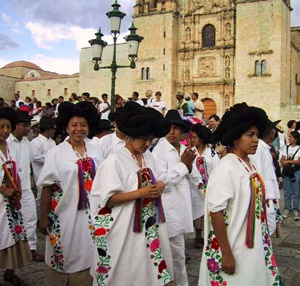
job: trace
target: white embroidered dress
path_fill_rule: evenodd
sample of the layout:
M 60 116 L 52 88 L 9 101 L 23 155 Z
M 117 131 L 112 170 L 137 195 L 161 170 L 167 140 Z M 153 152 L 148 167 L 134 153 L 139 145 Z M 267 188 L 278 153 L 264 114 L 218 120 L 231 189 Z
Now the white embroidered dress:
M 251 173 L 235 154 L 227 154 L 220 162 L 210 175 L 206 196 L 205 205 L 205 241 L 203 254 L 200 267 L 199 286 L 241 285 L 246 286 L 260 285 L 267 286 L 278 286 L 282 285 L 280 276 L 272 249 L 271 240 L 265 220 L 266 215 L 262 207 L 262 202 L 260 193 L 259 193 L 255 211 L 255 224 L 254 247 L 251 249 L 246 246 L 246 238 L 247 216 L 251 194 L 250 181 Z M 236 266 L 234 275 L 227 275 L 221 269 L 222 254 L 212 226 L 209 214 L 212 212 L 218 212 L 223 210 L 228 239 L 235 261 Z
M 102 285 L 113 286 L 117 285 L 128 286 L 136 285 L 151 286 L 161 286 L 166 284 L 171 281 L 172 265 L 172 260 L 166 226 L 166 223 L 157 223 L 157 218 L 153 213 L 152 204 L 146 205 L 143 199 L 143 210 L 141 211 L 142 223 L 142 227 L 141 232 L 134 232 L 135 210 L 137 200 L 112 207 L 105 207 L 107 202 L 111 196 L 117 193 L 122 193 L 137 190 L 139 186 L 138 172 L 139 168 L 130 151 L 125 147 L 108 157 L 100 167 L 94 180 L 91 196 L 91 212 L 94 220 L 95 234 L 94 269 L 92 272 L 94 279 L 93 285 Z M 156 171 L 152 154 L 148 151 L 143 154 L 146 167 L 151 169 L 155 177 Z
M 92 235 L 93 231 L 91 218 L 89 208 L 82 210 L 78 210 L 79 192 L 78 169 L 77 162 L 79 158 L 69 143 L 65 141 L 47 152 L 45 162 L 38 181 L 38 186 L 49 186 L 55 184 L 60 187 L 53 188 L 51 204 L 49 216 L 51 225 L 50 230 L 50 234 L 46 239 L 46 246 L 45 261 L 47 265 L 57 271 L 65 273 L 72 273 L 87 269 L 91 266 L 92 261 L 93 245 Z M 96 169 L 102 161 L 102 157 L 93 145 L 86 143 L 87 157 L 93 159 Z

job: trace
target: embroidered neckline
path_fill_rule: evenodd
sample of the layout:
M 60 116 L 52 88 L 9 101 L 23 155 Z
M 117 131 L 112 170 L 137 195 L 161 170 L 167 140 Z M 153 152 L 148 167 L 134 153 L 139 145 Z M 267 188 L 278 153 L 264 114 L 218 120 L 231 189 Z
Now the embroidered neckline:
M 141 170 L 142 170 L 146 168 L 146 165 L 143 154 L 141 154 L 141 162 L 142 164 L 139 163 L 135 155 L 128 149 L 131 154 L 132 157 L 136 163 L 140 171 Z
M 87 156 L 87 151 L 85 141 L 84 144 L 84 151 L 85 149 L 84 154 L 82 157 L 80 154 L 74 147 L 70 139 L 67 140 L 67 141 L 71 146 L 73 150 L 79 159 L 85 159 L 89 158 Z

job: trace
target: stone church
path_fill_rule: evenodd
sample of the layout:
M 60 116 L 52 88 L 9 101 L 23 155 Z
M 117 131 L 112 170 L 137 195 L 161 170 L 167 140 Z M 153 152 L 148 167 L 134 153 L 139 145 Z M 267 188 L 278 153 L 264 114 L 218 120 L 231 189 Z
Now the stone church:
M 144 97 L 145 90 L 161 91 L 168 108 L 174 107 L 176 102 L 175 95 L 179 91 L 185 93 L 197 92 L 205 106 L 207 116 L 213 113 L 222 115 L 227 108 L 236 103 L 244 101 L 249 104 L 264 108 L 273 119 L 281 118 L 285 121 L 291 118 L 300 118 L 300 37 L 300 27 L 291 28 L 290 18 L 291 12 L 290 0 L 135 0 L 134 21 L 138 34 L 145 38 L 140 46 L 136 69 L 123 68 L 118 70 L 117 75 L 116 92 L 126 99 L 135 91 L 140 92 L 140 97 Z M 81 93 L 87 91 L 100 98 L 102 93 L 110 93 L 110 82 L 111 74 L 109 70 L 93 71 L 91 47 L 81 49 L 79 74 L 68 77 L 60 75 L 52 75 L 46 79 L 41 76 L 36 77 L 28 70 L 26 78 L 20 78 L 15 84 L 15 91 L 20 92 L 22 97 L 34 94 L 44 102 L 60 95 L 68 96 L 72 92 Z M 126 44 L 119 44 L 117 48 L 117 61 L 119 65 L 129 65 Z M 102 57 L 102 67 L 111 64 L 112 46 L 107 46 Z M 4 70 L 3 67 L 0 71 L 0 81 Z

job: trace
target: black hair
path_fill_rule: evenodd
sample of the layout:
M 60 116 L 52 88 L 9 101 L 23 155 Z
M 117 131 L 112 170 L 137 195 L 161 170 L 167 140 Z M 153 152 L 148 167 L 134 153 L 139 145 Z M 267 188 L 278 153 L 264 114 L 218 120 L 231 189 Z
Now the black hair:
M 9 120 L 11 124 L 11 130 L 14 130 L 16 125 L 16 120 L 17 114 L 15 110 L 9 107 L 4 107 L 0 109 L 0 120 L 1 118 Z
M 294 120 L 289 120 L 287 124 L 288 128 L 291 128 L 296 121 Z
M 82 96 L 87 96 L 85 97 L 90 98 L 90 93 L 88 92 L 84 92 L 83 91 Z
M 197 92 L 193 92 L 193 94 L 191 95 L 194 95 L 198 100 L 199 94 Z
M 76 104 L 72 104 L 71 102 L 64 102 L 59 105 L 58 110 L 58 117 L 56 122 L 58 130 L 64 131 L 66 128 L 69 122 L 72 118 L 76 116 L 85 118 L 88 122 L 89 130 L 94 130 L 96 127 L 98 122 L 99 116 L 95 107 L 91 102 L 87 101 L 83 101 Z
M 139 93 L 136 91 L 135 90 L 132 94 L 132 96 L 134 96 L 139 97 Z
M 212 139 L 212 134 L 210 130 L 206 127 L 198 123 L 196 125 L 192 125 L 191 131 L 196 133 L 196 134 L 200 140 L 202 140 L 205 145 L 209 144 L 213 142 Z
M 168 132 L 170 127 L 167 122 L 164 118 L 162 114 L 156 110 L 152 108 L 146 108 L 132 101 L 125 104 L 125 112 L 120 115 L 116 120 L 117 125 L 119 130 L 126 135 L 133 138 L 137 138 L 145 136 L 153 135 L 158 138 L 165 136 Z
M 104 96 L 107 97 L 108 97 L 108 94 L 104 93 L 100 96 L 102 97 L 102 100 Z
M 298 131 L 293 131 L 289 134 L 293 136 L 296 141 L 296 144 L 299 145 L 300 145 L 300 135 Z
M 264 110 L 260 108 L 254 107 L 250 107 L 245 103 L 241 103 L 235 105 L 228 110 L 223 116 L 220 124 L 216 130 L 213 134 L 213 138 L 214 142 L 221 142 L 225 146 L 233 145 L 234 140 L 240 138 L 247 130 L 253 126 L 256 126 L 259 132 L 259 134 L 263 134 L 268 122 L 268 118 Z
M 210 116 L 209 117 L 209 121 L 211 119 L 215 119 L 215 121 L 219 122 L 220 121 L 220 117 L 218 115 L 214 114 Z
M 47 106 L 45 107 L 52 108 L 52 104 L 49 102 L 48 102 L 44 105 Z

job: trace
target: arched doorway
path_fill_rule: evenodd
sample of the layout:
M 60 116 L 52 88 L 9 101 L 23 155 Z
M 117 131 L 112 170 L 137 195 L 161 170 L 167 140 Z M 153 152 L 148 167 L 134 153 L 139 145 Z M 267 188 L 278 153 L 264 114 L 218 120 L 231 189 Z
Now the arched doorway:
M 208 98 L 205 98 L 201 100 L 203 102 L 204 108 L 204 117 L 207 123 L 209 116 L 210 116 L 217 113 L 217 109 L 216 104 L 213 100 Z

